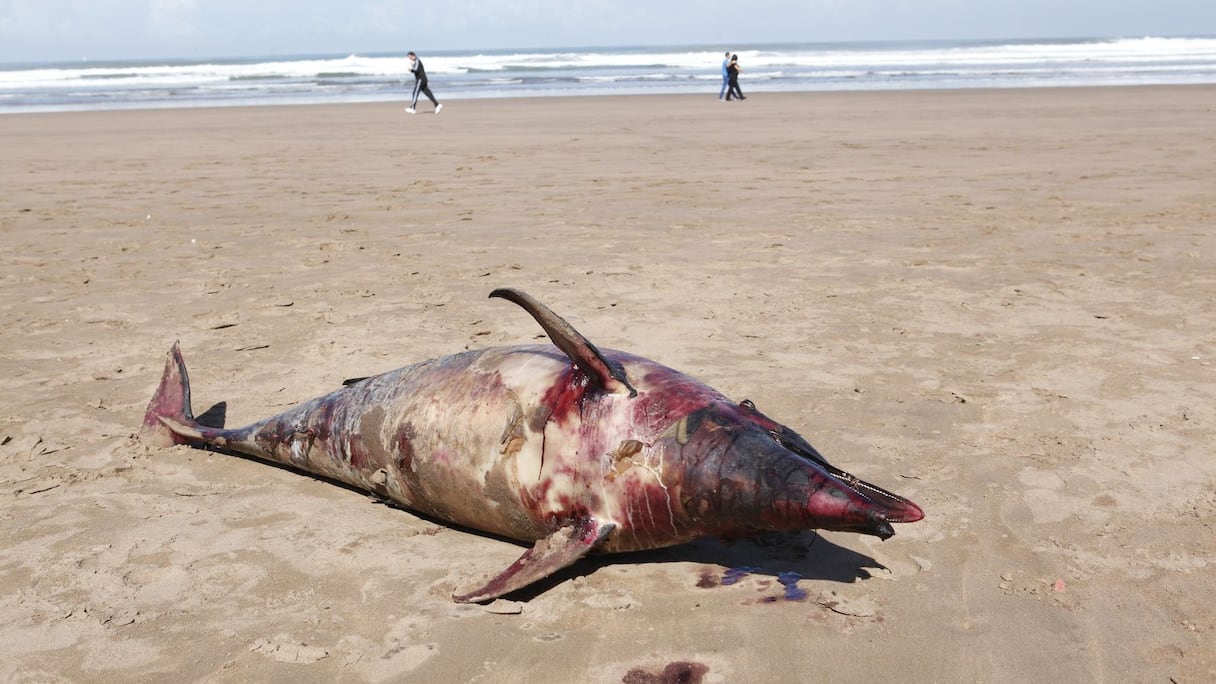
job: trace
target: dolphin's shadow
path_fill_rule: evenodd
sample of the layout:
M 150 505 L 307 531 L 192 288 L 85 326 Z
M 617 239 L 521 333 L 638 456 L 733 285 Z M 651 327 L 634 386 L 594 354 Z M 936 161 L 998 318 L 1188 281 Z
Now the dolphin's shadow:
M 736 540 L 703 539 L 676 546 L 653 550 L 588 556 L 544 579 L 511 593 L 510 598 L 527 601 L 570 579 L 592 574 L 601 568 L 613 565 L 641 565 L 653 563 L 694 563 L 706 566 L 716 566 L 716 570 L 703 567 L 698 578 L 690 577 L 690 586 L 717 586 L 727 570 L 744 570 L 749 574 L 777 577 L 792 573 L 803 579 L 849 583 L 870 578 L 872 574 L 867 569 L 883 570 L 887 569 L 871 557 L 837 545 L 813 531 L 792 533 L 772 533 Z M 437 525 L 518 546 L 521 554 L 528 547 L 519 542 L 479 530 L 460 526 L 402 506 L 390 501 L 377 499 L 382 503 Z M 366 496 L 368 492 L 339 481 L 277 463 L 217 447 L 212 450 L 279 468 L 335 485 Z M 226 419 L 226 402 L 219 402 L 197 417 L 196 421 L 209 427 L 224 428 Z
M 794 573 L 805 579 L 850 583 L 873 576 L 867 569 L 886 570 L 873 558 L 836 544 L 814 531 L 794 533 L 770 533 L 734 541 L 703 539 L 679 546 L 651 551 L 625 554 L 616 558 L 630 562 L 687 562 L 721 566 L 725 569 L 747 568 L 752 574 L 775 576 L 787 573 Z M 611 562 L 611 556 L 604 559 Z
M 209 408 L 204 413 L 195 417 L 196 422 L 207 427 L 222 429 L 225 427 L 227 403 L 222 400 Z
M 799 579 L 822 580 L 849 584 L 872 577 L 868 569 L 883 570 L 887 569 L 873 558 L 836 544 L 813 531 L 793 533 L 767 533 L 754 537 L 731 541 L 704 539 L 664 549 L 589 556 L 549 577 L 511 593 L 508 598 L 527 601 L 571 579 L 592 574 L 601 568 L 613 565 L 641 565 L 653 563 L 695 563 L 703 566 L 696 576 L 689 576 L 689 587 L 717 587 L 730 570 L 775 578 L 792 574 Z

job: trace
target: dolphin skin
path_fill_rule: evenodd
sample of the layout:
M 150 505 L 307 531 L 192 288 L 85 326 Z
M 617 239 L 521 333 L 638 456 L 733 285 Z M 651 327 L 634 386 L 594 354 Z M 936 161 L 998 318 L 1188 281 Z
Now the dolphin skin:
M 660 548 L 704 537 L 737 537 L 769 531 L 836 530 L 891 537 L 892 523 L 915 522 L 925 515 L 916 504 L 834 467 L 797 433 L 763 415 L 750 401 L 735 402 L 703 383 L 659 363 L 624 352 L 598 349 L 562 318 L 521 290 L 499 289 L 489 295 L 513 301 L 533 316 L 554 344 L 499 347 L 459 353 L 351 382 L 343 388 L 246 427 L 226 429 L 201 425 L 192 415 L 187 370 L 177 343 L 169 351 L 163 378 L 145 414 L 141 437 L 151 444 L 210 447 L 251 456 L 342 482 L 404 507 L 458 525 L 533 544 L 518 560 L 494 577 L 452 597 L 459 602 L 482 602 L 516 591 L 570 565 L 591 552 L 621 552 Z

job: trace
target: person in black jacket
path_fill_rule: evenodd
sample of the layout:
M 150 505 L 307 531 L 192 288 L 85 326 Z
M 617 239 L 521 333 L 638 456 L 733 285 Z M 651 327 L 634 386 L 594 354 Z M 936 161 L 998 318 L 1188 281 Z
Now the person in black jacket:
M 742 100 L 746 99 L 739 86 L 738 79 L 741 68 L 738 63 L 737 53 L 731 56 L 728 68 L 728 91 L 726 97 L 727 100 L 736 99 Z
M 406 55 L 411 62 L 410 71 L 415 75 L 415 82 L 410 106 L 405 109 L 406 113 L 415 114 L 418 100 L 420 94 L 425 94 L 435 107 L 435 113 L 438 114 L 442 109 L 444 105 L 438 103 L 428 86 L 428 79 L 422 62 L 417 56 L 415 52 L 411 51 Z

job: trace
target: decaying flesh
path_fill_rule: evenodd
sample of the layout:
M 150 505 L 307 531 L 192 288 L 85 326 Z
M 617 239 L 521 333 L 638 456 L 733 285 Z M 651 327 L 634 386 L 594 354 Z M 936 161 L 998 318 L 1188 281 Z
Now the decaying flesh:
M 893 534 L 891 523 L 919 521 L 924 515 L 917 505 L 833 467 L 799 435 L 762 414 L 748 401 L 737 403 L 688 376 L 647 359 L 618 351 L 597 349 L 563 319 L 523 292 L 503 288 L 490 294 L 520 304 L 543 327 L 555 345 L 498 347 L 456 354 L 366 378 L 263 421 L 237 429 L 210 428 L 195 421 L 191 411 L 186 368 L 177 344 L 170 350 L 161 384 L 148 407 L 141 435 L 152 443 L 209 446 L 249 455 L 343 482 L 411 509 L 460 525 L 533 544 L 519 560 L 493 578 L 454 597 L 458 601 L 484 601 L 517 590 L 577 561 L 591 551 L 616 552 L 666 547 L 701 537 L 816 529 L 852 531 L 886 538 Z

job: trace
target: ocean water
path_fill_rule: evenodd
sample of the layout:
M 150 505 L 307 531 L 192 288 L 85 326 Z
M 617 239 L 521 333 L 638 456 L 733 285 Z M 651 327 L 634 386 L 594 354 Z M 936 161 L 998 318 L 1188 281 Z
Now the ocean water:
M 736 50 L 744 70 L 741 81 L 744 92 L 964 88 L 1066 87 L 1070 86 L 1216 83 L 1216 37 L 1143 37 L 1137 38 L 969 41 L 818 43 L 751 46 Z M 413 82 L 404 53 L 174 60 L 0 64 L 0 113 L 47 111 L 390 101 L 407 99 Z M 653 46 L 649 47 L 435 52 L 422 55 L 434 92 L 441 99 L 666 93 L 698 93 L 716 97 L 720 82 L 722 46 Z

